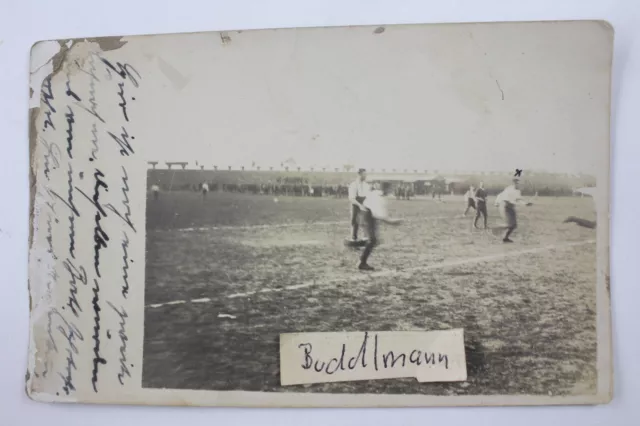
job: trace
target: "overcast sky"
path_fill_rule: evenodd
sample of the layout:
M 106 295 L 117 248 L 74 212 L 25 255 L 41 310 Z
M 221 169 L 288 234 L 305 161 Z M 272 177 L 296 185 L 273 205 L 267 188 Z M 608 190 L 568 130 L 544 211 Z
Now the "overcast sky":
M 452 25 L 387 27 L 383 33 L 375 33 L 371 27 L 230 32 L 226 41 L 217 33 L 132 38 L 120 51 L 143 75 L 137 102 L 148 112 L 136 122 L 147 140 L 147 160 L 198 162 L 207 166 L 276 166 L 291 157 L 302 167 L 339 167 L 345 164 L 377 169 L 480 170 L 542 169 L 550 171 L 595 173 L 596 161 L 608 139 L 608 111 L 610 38 L 604 27 L 597 23 L 549 24 Z

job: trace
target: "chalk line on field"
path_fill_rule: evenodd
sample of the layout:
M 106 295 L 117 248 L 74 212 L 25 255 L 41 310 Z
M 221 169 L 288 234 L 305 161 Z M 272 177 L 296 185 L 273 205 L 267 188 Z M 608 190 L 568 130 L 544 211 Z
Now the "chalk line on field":
M 294 227 L 317 226 L 323 226 L 350 223 L 347 221 L 338 221 L 328 222 L 312 222 L 292 223 L 278 224 L 258 225 L 216 226 L 193 228 L 186 228 L 176 229 L 176 231 L 185 232 L 209 231 L 214 230 L 241 230 L 264 229 L 273 229 Z
M 172 301 L 164 303 L 155 304 L 147 305 L 147 307 L 155 308 L 165 306 L 171 305 L 184 304 L 188 302 L 184 300 L 174 300 L 176 301 Z
M 404 270 L 383 270 L 370 273 L 360 273 L 356 275 L 344 276 L 327 280 L 312 280 L 302 283 L 279 288 L 267 288 L 257 291 L 252 291 L 241 293 L 236 293 L 225 296 L 228 299 L 242 298 L 251 296 L 260 293 L 266 293 L 279 292 L 302 289 L 318 285 L 323 285 L 347 282 L 365 281 L 371 278 L 395 276 L 402 277 L 408 277 L 417 272 L 423 272 L 445 268 L 477 263 L 490 262 L 507 258 L 520 256 L 527 254 L 533 254 L 556 249 L 560 249 L 596 243 L 595 239 L 580 241 L 545 246 L 478 257 L 453 260 L 434 264 L 403 269 Z M 181 304 L 187 303 L 183 300 L 162 303 L 147 305 L 146 308 L 158 308 L 163 306 Z M 201 303 L 208 302 L 212 299 L 206 298 L 190 300 L 193 303 Z
M 266 229 L 291 228 L 317 226 L 346 225 L 351 223 L 350 221 L 318 221 L 314 222 L 302 222 L 278 224 L 248 225 L 231 225 L 215 226 L 197 227 L 168 229 L 157 229 L 152 231 L 157 232 L 169 232 L 173 231 L 184 232 L 197 232 L 204 231 L 227 230 L 243 230 Z M 463 219 L 458 215 L 449 215 L 445 216 L 427 216 L 416 219 L 404 219 L 405 223 L 416 222 L 426 220 L 437 220 L 450 218 L 453 219 Z

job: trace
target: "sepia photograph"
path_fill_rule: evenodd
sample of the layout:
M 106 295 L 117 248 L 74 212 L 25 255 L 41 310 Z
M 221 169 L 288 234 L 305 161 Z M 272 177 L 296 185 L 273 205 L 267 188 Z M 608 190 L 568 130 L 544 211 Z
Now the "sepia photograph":
M 609 112 L 612 30 L 605 22 L 572 22 L 424 25 L 236 31 L 148 37 L 137 40 L 137 49 L 159 65 L 155 86 L 145 92 L 147 102 L 163 106 L 144 116 L 137 139 L 145 142 L 146 187 L 142 388 L 290 393 L 480 396 L 584 397 L 608 394 L 610 383 L 608 312 L 608 262 Z M 281 368 L 312 368 L 326 375 L 367 362 L 403 368 L 424 362 L 434 366 L 446 358 L 425 352 L 382 352 L 368 333 L 454 330 L 463 329 L 467 380 L 423 382 L 410 377 L 282 385 Z M 299 361 L 281 365 L 280 336 L 284 333 L 360 332 L 363 336 L 337 350 L 334 364 L 312 358 L 310 346 L 299 346 Z
M 34 71 L 31 115 L 33 230 L 30 258 L 32 334 L 26 392 L 37 401 L 252 406 L 368 406 L 588 404 L 609 402 L 612 388 L 609 283 L 609 153 L 612 29 L 603 21 L 371 26 L 234 31 L 39 42 L 33 50 Z
M 128 4 L 61 0 L 45 8 L 42 0 L 25 0 L 26 8 L 10 7 L 8 25 L 0 25 L 0 56 L 8 66 L 0 78 L 4 143 L 6 193 L 0 228 L 8 302 L 3 312 L 6 375 L 4 405 L 15 424 L 77 425 L 204 424 L 404 425 L 430 423 L 480 426 L 482 414 L 494 425 L 542 426 L 551 418 L 561 425 L 628 424 L 638 411 L 638 317 L 634 257 L 640 246 L 634 192 L 640 179 L 637 111 L 640 98 L 639 2 L 616 0 L 507 2 L 320 1 L 300 7 L 292 0 L 223 2 L 217 0 Z

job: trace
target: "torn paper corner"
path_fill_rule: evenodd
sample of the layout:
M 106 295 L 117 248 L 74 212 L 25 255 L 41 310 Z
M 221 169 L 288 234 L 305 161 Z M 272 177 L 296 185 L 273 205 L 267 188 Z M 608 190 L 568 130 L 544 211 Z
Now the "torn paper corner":
M 35 382 L 32 374 L 32 378 L 28 378 L 25 389 L 25 392 L 28 398 L 35 402 L 47 403 L 60 402 L 72 403 L 79 402 L 78 398 L 73 398 L 65 395 L 53 394 L 35 389 Z
M 56 41 L 40 41 L 33 44 L 30 54 L 30 97 L 29 108 L 35 108 L 39 107 L 40 101 L 40 94 L 42 85 L 44 80 L 53 73 L 53 60 L 55 56 L 61 53 L 62 49 L 61 45 Z
M 61 48 L 61 44 L 57 41 L 47 40 L 38 41 L 33 44 L 30 50 L 30 71 L 32 74 L 38 69 L 51 62 L 53 56 L 60 52 Z
M 40 376 L 36 372 L 36 368 L 38 353 L 33 330 L 30 330 L 29 341 L 29 349 L 27 361 L 27 370 L 25 384 L 25 392 L 30 399 L 37 402 L 50 402 L 46 399 L 51 396 L 41 392 L 40 386 L 41 382 Z M 33 321 L 29 322 L 33 325 Z
M 118 49 L 128 43 L 121 37 L 98 37 L 96 38 L 72 39 L 37 41 L 32 45 L 30 53 L 30 97 L 29 108 L 36 108 L 40 106 L 40 94 L 43 82 L 48 77 L 53 78 L 57 72 L 61 70 L 65 63 L 72 63 L 79 62 L 79 67 L 92 52 L 105 52 Z

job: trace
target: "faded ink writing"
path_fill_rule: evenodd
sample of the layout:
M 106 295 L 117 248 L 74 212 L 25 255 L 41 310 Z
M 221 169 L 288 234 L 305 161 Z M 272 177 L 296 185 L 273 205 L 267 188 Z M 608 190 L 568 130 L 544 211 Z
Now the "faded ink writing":
M 50 103 L 54 98 L 51 83 L 51 76 L 49 76 L 44 79 L 41 91 L 41 100 L 48 109 L 44 111 L 45 117 L 43 128 L 43 131 L 45 131 L 50 127 L 55 130 L 55 126 L 52 118 L 52 114 L 56 113 L 56 108 Z
M 77 296 L 78 291 L 77 284 L 78 281 L 85 285 L 87 284 L 87 275 L 83 266 L 77 267 L 74 264 L 71 259 L 66 259 L 63 263 L 64 269 L 69 273 L 69 281 L 70 287 L 67 305 L 76 317 L 80 316 L 78 312 L 82 312 L 82 309 L 78 301 Z
M 110 302 L 107 302 L 108 304 L 118 316 L 120 320 L 119 325 L 119 329 L 118 333 L 121 343 L 119 351 L 120 352 L 120 356 L 119 360 L 120 364 L 120 371 L 117 376 L 120 384 L 124 386 L 124 380 L 125 376 L 131 377 L 130 372 L 127 365 L 127 346 L 128 338 L 126 332 L 126 321 L 128 316 L 124 308 L 118 309 Z
M 100 311 L 101 311 L 99 295 L 99 284 L 97 279 L 94 279 L 94 283 L 93 292 L 94 296 L 92 300 L 92 304 L 94 312 L 94 328 L 93 326 L 94 333 L 92 337 L 94 343 L 93 354 L 94 352 L 92 375 L 91 381 L 95 393 L 99 392 L 97 386 L 99 379 L 98 377 L 99 373 L 99 366 L 107 364 L 107 360 L 103 358 L 100 352 L 100 334 L 101 322 Z
M 123 156 L 128 156 L 134 152 L 134 151 L 130 144 L 129 139 L 129 135 L 127 131 L 123 125 L 122 130 L 120 137 L 111 132 L 107 132 L 112 138 L 118 144 L 120 148 L 120 154 Z
M 96 169 L 94 175 L 95 184 L 93 197 L 91 198 L 79 188 L 75 187 L 83 196 L 93 204 L 96 210 L 94 218 L 95 225 L 94 228 L 94 270 L 97 276 L 101 278 L 100 267 L 100 250 L 107 248 L 109 237 L 103 228 L 101 223 L 103 218 L 108 217 L 100 202 L 100 189 L 108 190 L 108 186 L 104 179 L 105 175 L 100 170 Z

